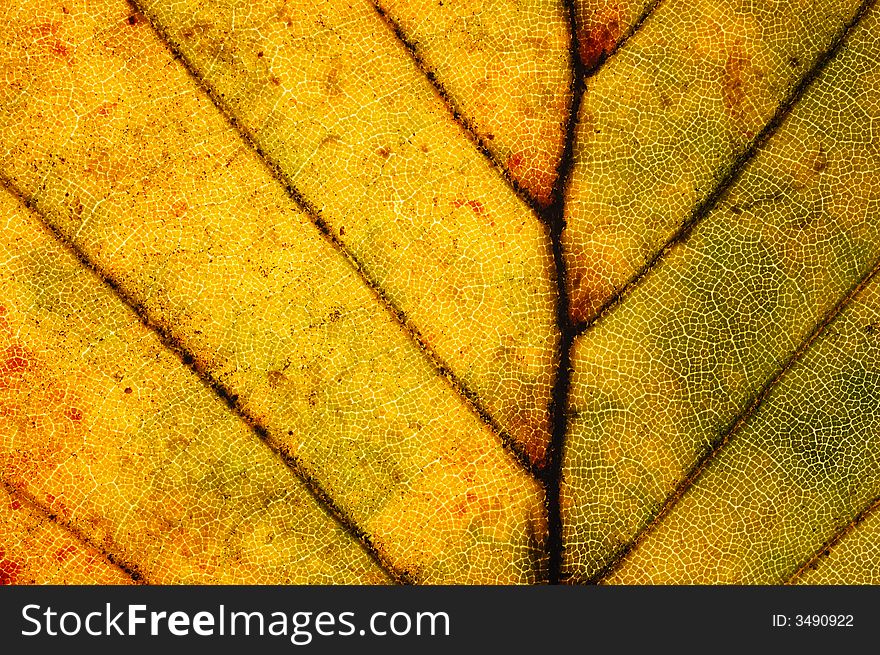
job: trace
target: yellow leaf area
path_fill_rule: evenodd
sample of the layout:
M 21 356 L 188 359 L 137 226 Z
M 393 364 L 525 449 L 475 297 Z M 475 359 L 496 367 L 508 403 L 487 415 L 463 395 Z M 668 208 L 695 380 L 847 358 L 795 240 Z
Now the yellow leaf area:
M 499 170 L 476 149 L 391 28 L 368 0 L 255 4 L 241 0 L 167 2 L 136 0 L 137 4 L 232 121 L 241 128 L 283 182 L 295 188 L 314 215 L 419 334 L 419 342 L 440 359 L 535 463 L 545 458 L 556 341 L 553 311 L 556 291 L 551 281 L 552 264 L 546 227 L 505 182 Z
M 620 582 L 701 582 L 776 583 L 785 581 L 830 538 L 856 518 L 880 494 L 880 424 L 877 419 L 880 344 L 874 334 L 880 308 L 879 284 L 870 281 L 880 261 L 880 157 L 873 125 L 880 117 L 880 19 L 872 8 L 764 148 L 710 214 L 649 273 L 617 309 L 589 327 L 575 344 L 571 417 L 563 493 L 567 573 L 571 578 Z
M 859 1 L 755 2 L 748 0 L 669 0 L 660 4 L 631 39 L 593 76 L 588 78 L 579 117 L 573 172 L 567 191 L 565 244 L 573 321 L 588 321 L 656 256 L 657 252 L 701 211 L 701 203 L 712 197 L 720 182 L 728 176 L 774 116 L 860 9 Z
M 542 207 L 550 204 L 563 146 L 571 83 L 568 21 L 563 3 L 540 0 L 442 0 L 377 0 L 377 6 L 408 39 L 409 44 L 430 75 L 441 84 L 444 92 L 458 103 L 454 109 L 469 120 L 475 133 L 499 165 Z
M 148 581 L 371 582 L 385 579 L 380 563 L 396 578 L 427 582 L 531 582 L 538 576 L 544 530 L 540 488 L 503 448 L 500 437 L 460 395 L 334 240 L 326 238 L 262 159 L 238 133 L 145 21 L 124 2 L 48 2 L 3 6 L 4 74 L 0 165 L 6 186 L 31 207 L 31 215 L 6 194 L 2 245 L 7 365 L 3 372 L 3 476 Z M 398 269 L 427 313 L 445 310 L 440 278 L 431 283 L 432 262 L 464 277 L 441 281 L 486 308 L 501 296 L 505 269 L 490 269 L 480 257 L 457 269 L 450 249 L 431 250 L 429 242 L 452 234 L 448 223 L 415 226 L 401 217 L 375 227 L 399 231 L 401 249 L 426 269 L 417 279 Z M 523 221 L 507 235 L 472 240 L 470 248 L 521 250 L 528 229 L 539 239 L 538 224 L 511 192 L 499 202 Z M 499 324 L 485 323 L 502 355 L 491 366 L 519 357 L 524 371 L 534 369 L 541 354 L 526 356 Z M 363 205 L 350 218 L 351 234 L 361 234 L 378 253 L 394 250 L 368 227 L 376 212 Z M 550 285 L 544 270 L 518 282 L 535 286 L 517 301 L 540 306 L 537 287 Z M 470 224 L 488 226 L 492 218 L 467 206 L 452 209 Z M 536 310 L 508 308 L 512 324 L 533 325 Z M 518 381 L 512 372 L 498 379 L 497 389 Z M 382 178 L 389 191 L 406 177 Z M 469 281 L 467 268 L 493 278 Z M 529 265 L 542 268 L 545 257 L 532 254 Z M 326 199 L 343 196 L 342 189 L 324 189 Z M 336 522 L 315 501 L 334 510 Z M 419 263 L 417 249 L 430 250 Z
M 31 522 L 40 530 L 28 538 L 64 546 L 74 535 L 126 568 L 135 579 L 158 583 L 205 582 L 383 581 L 384 575 L 359 546 L 321 509 L 288 467 L 237 417 L 167 350 L 128 308 L 6 192 L 0 199 L 3 225 L 0 325 L 0 472 L 6 492 L 27 510 L 27 499 L 54 518 L 52 525 L 29 509 L 19 516 L 6 500 L 5 518 L 18 527 L 3 539 L 8 559 L 19 545 L 15 534 Z M 41 582 L 74 575 L 101 582 L 108 574 L 78 547 L 76 563 L 49 557 L 39 570 Z

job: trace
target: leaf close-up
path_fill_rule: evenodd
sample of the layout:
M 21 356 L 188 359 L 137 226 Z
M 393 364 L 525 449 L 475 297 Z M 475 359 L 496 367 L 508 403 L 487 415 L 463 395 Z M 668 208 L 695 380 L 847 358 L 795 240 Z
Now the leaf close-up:
M 609 0 L 326 0 L 4 0 L 0 16 L 0 584 L 196 584 L 877 583 L 880 567 L 880 232 L 880 11 L 872 1 Z

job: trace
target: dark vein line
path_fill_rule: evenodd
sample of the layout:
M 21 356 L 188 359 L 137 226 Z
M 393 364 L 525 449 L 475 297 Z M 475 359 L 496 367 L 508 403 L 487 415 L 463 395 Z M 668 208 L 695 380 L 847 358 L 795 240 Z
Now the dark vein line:
M 584 78 L 594 77 L 609 59 L 615 55 L 641 28 L 646 21 L 654 12 L 664 0 L 652 0 L 645 8 L 636 20 L 621 37 L 617 40 L 609 51 L 601 54 L 595 63 L 584 71 Z
M 546 220 L 550 228 L 551 246 L 555 268 L 557 289 L 556 320 L 560 336 L 557 371 L 550 407 L 551 432 L 546 471 L 542 478 L 545 489 L 545 499 L 548 522 L 548 583 L 560 584 L 563 559 L 563 530 L 560 500 L 565 441 L 568 428 L 568 411 L 571 381 L 571 350 L 575 336 L 570 314 L 566 260 L 563 243 L 565 194 L 574 166 L 574 153 L 579 114 L 584 92 L 584 69 L 579 54 L 579 44 L 576 26 L 575 0 L 564 0 L 569 26 L 569 55 L 572 72 L 572 84 L 564 147 L 553 192 L 552 202 L 546 213 Z
M 42 516 L 47 520 L 61 528 L 87 547 L 96 551 L 102 555 L 107 562 L 130 578 L 135 584 L 150 584 L 144 574 L 134 565 L 124 561 L 94 541 L 71 522 L 63 520 L 24 489 L 17 487 L 5 480 L 0 479 L 0 485 L 8 494 L 25 502 L 29 508 Z
M 366 286 L 380 305 L 415 345 L 429 363 L 479 420 L 490 429 L 514 461 L 535 478 L 538 474 L 538 466 L 531 461 L 527 453 L 491 415 L 475 392 L 457 376 L 445 361 L 427 342 L 418 328 L 405 313 L 386 293 L 379 282 L 372 277 L 367 266 L 334 234 L 318 209 L 300 193 L 290 178 L 257 142 L 250 130 L 237 119 L 229 105 L 218 92 L 201 77 L 196 67 L 183 53 L 155 18 L 140 7 L 140 0 L 127 0 L 132 7 L 142 15 L 171 54 L 183 67 L 199 90 L 206 94 L 229 125 L 236 131 L 269 173 L 281 186 L 297 207 L 306 214 L 322 236 L 341 257 Z
M 807 71 L 790 93 L 776 109 L 770 120 L 746 148 L 732 162 L 709 195 L 699 202 L 679 228 L 649 260 L 644 266 L 631 277 L 595 311 L 589 319 L 579 324 L 576 329 L 578 336 L 589 330 L 617 307 L 665 258 L 669 252 L 681 243 L 687 240 L 694 228 L 705 219 L 731 187 L 739 180 L 747 166 L 784 122 L 788 115 L 844 44 L 847 37 L 873 5 L 876 0 L 864 0 L 853 17 L 834 38 L 829 46 L 816 60 L 812 68 Z
M 835 547 L 849 534 L 855 531 L 872 513 L 880 508 L 880 495 L 871 500 L 865 508 L 861 511 L 848 523 L 842 526 L 808 559 L 789 577 L 785 584 L 792 584 L 808 570 L 818 568 L 821 559 L 827 556 L 831 551 Z
M 662 504 L 654 517 L 641 528 L 628 543 L 615 553 L 606 565 L 586 581 L 587 584 L 598 583 L 617 570 L 625 560 L 667 516 L 672 509 L 703 474 L 709 466 L 736 435 L 756 414 L 778 384 L 820 337 L 841 312 L 875 277 L 880 269 L 880 258 L 838 301 L 816 324 L 810 333 L 790 355 L 774 375 L 767 379 L 757 393 L 741 412 L 734 418 L 726 429 L 722 429 L 719 436 L 711 443 L 706 446 L 688 472 Z
M 436 73 L 422 57 L 416 44 L 410 40 L 400 25 L 381 5 L 378 0 L 369 1 L 379 16 L 402 45 L 419 71 L 428 81 L 451 115 L 453 120 L 468 139 L 500 175 L 504 181 L 517 196 L 530 207 L 537 217 L 542 217 L 543 208 L 539 201 L 513 177 L 506 165 L 497 159 L 485 140 L 471 120 L 463 112 L 460 106 L 438 78 Z
M 246 411 L 239 402 L 239 396 L 214 377 L 212 373 L 196 355 L 174 336 L 170 328 L 153 319 L 146 308 L 128 293 L 120 283 L 88 257 L 88 255 L 53 225 L 35 200 L 24 193 L 4 173 L 0 172 L 0 184 L 26 207 L 36 219 L 62 247 L 75 257 L 82 266 L 93 274 L 101 284 L 110 290 L 128 309 L 132 311 L 142 324 L 156 335 L 163 346 L 178 358 L 184 366 L 194 373 L 207 389 L 223 401 L 229 410 L 245 423 L 261 442 L 271 450 L 303 484 L 318 506 L 322 509 L 339 525 L 342 530 L 359 543 L 373 561 L 393 580 L 401 584 L 414 584 L 408 572 L 397 570 L 378 550 L 370 537 L 332 499 L 317 480 L 313 477 L 297 458 L 287 452 L 282 444 L 271 435 L 268 429 Z

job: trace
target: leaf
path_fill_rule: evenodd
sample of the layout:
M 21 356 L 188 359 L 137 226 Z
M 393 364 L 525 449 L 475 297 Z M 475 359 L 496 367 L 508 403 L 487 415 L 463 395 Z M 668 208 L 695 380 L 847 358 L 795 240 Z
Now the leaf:
M 0 178 L 3 182 L 0 293 L 0 479 L 3 489 L 0 582 L 468 582 L 863 582 L 874 581 L 876 510 L 880 489 L 875 391 L 880 373 L 878 263 L 878 67 L 876 10 L 871 2 L 746 3 L 735 0 L 565 3 L 259 2 L 29 0 L 4 5 L 0 97 Z

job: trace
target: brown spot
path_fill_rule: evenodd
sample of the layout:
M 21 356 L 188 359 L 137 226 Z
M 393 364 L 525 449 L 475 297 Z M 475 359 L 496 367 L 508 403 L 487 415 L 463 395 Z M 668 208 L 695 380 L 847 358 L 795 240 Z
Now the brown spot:
M 428 153 L 428 146 L 425 144 L 423 144 L 419 146 L 419 149 L 424 153 Z
M 750 59 L 741 46 L 737 46 L 733 51 L 729 53 L 725 64 L 722 85 L 722 98 L 724 106 L 732 117 L 739 120 L 743 117 L 746 94 L 746 73 L 750 66 Z
M 382 147 L 376 150 L 376 154 L 386 159 L 390 156 L 391 152 L 391 150 L 386 147 Z
M 542 170 L 526 163 L 534 160 L 523 153 L 512 153 L 507 160 L 507 168 L 511 176 L 521 184 L 527 188 L 539 205 L 546 208 L 552 202 L 553 186 L 556 179 L 556 173 Z
M 812 160 L 812 164 L 811 169 L 817 173 L 821 173 L 823 171 L 827 168 L 828 161 L 827 156 L 823 148 L 820 146 L 818 152 L 813 156 Z
M 259 51 L 257 54 L 258 59 L 259 58 L 263 58 L 264 57 L 264 53 L 263 51 Z
M 133 26 L 137 24 L 138 22 L 138 18 L 136 14 L 133 14 L 129 16 L 127 20 L 128 24 Z
M 340 236 L 344 236 L 346 232 L 344 226 L 340 226 L 339 231 Z
M 332 67 L 328 74 L 323 85 L 325 92 L 331 96 L 338 96 L 342 94 L 341 77 L 341 71 L 336 67 Z
M 267 378 L 270 388 L 277 389 L 287 383 L 288 379 L 281 371 L 269 371 L 267 374 Z
M 133 391 L 134 390 L 130 387 L 126 387 L 124 390 L 124 393 L 127 394 L 131 394 Z
M 207 35 L 208 32 L 212 30 L 213 26 L 211 23 L 205 22 L 201 22 L 193 25 L 191 29 L 194 35 L 203 36 Z
M 453 199 L 452 202 L 453 207 L 457 209 L 466 206 L 473 210 L 477 215 L 485 215 L 485 209 L 483 203 L 478 200 L 469 200 Z
M 276 76 L 272 76 L 271 78 L 270 76 L 270 81 L 273 85 L 278 86 L 280 86 L 281 82 L 280 78 Z
M 533 169 L 529 181 L 529 189 L 540 206 L 546 208 L 551 204 L 553 197 L 553 190 L 556 179 L 556 173 Z
M 521 447 L 529 461 L 535 466 L 542 467 L 546 465 L 547 450 L 550 432 L 546 413 L 536 409 L 529 410 L 521 406 L 511 417 L 509 429 L 517 444 Z M 528 401 L 530 405 L 534 406 L 533 401 Z
M 77 422 L 81 421 L 83 418 L 83 413 L 79 409 L 75 407 L 71 407 L 65 412 L 65 416 L 71 420 Z
M 579 54 L 582 64 L 588 73 L 601 64 L 615 46 L 621 35 L 621 29 L 618 10 L 613 9 L 605 14 L 596 17 L 590 24 L 579 32 Z
M 21 569 L 21 565 L 13 561 L 3 558 L 5 559 L 0 559 L 0 585 L 11 585 L 16 584 L 18 575 Z
M 576 261 L 571 271 L 570 306 L 570 315 L 573 323 L 578 324 L 590 320 L 610 296 L 612 292 L 611 287 L 603 275 L 592 266 Z

